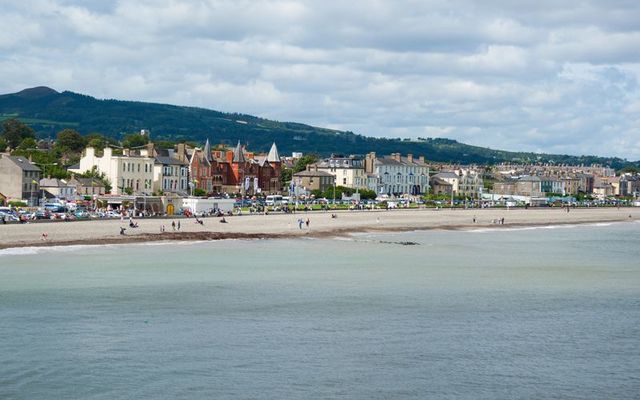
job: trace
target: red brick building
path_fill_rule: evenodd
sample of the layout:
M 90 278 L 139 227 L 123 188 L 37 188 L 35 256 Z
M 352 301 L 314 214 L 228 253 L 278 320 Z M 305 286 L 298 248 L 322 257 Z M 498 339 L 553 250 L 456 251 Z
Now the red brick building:
M 242 193 L 249 195 L 260 193 L 275 193 L 281 190 L 280 176 L 282 169 L 282 165 L 275 142 L 266 156 L 256 156 L 253 152 L 248 152 L 238 143 L 235 149 L 211 150 L 208 139 L 203 149 L 196 148 L 190 151 L 189 157 L 190 173 L 190 179 L 195 188 L 204 190 L 207 194 L 228 193 Z

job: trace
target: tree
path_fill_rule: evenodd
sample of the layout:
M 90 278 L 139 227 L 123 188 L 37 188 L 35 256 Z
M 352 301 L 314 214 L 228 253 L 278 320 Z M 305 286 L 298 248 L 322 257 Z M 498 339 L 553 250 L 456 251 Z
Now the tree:
M 287 187 L 292 178 L 292 169 L 284 167 L 283 168 L 280 176 L 281 186 L 283 187 Z
M 26 137 L 28 138 L 23 139 L 19 146 L 18 145 L 18 149 L 22 150 L 35 149 L 37 148 L 37 143 L 35 139 L 30 137 Z
M 84 138 L 86 142 L 86 146 L 95 148 L 96 150 L 101 151 L 103 150 L 107 143 L 107 139 L 102 135 L 99 133 L 91 133 L 87 135 Z
M 23 140 L 27 138 L 35 138 L 35 133 L 32 128 L 25 124 L 14 118 L 4 120 L 3 124 L 2 137 L 10 147 L 14 149 L 18 147 Z
M 319 159 L 318 155 L 314 154 L 308 154 L 298 159 L 293 168 L 293 173 L 296 173 L 305 170 L 308 164 L 310 164 L 314 163 Z
M 148 136 L 144 136 L 137 133 L 131 133 L 133 134 L 129 134 L 124 137 L 122 142 L 122 146 L 126 148 L 139 147 L 144 145 L 148 143 L 150 141 L 149 140 Z
M 110 193 L 112 188 L 111 184 L 109 180 L 104 173 L 99 171 L 97 166 L 93 165 L 91 170 L 87 170 L 79 176 L 86 178 L 92 178 L 101 182 L 105 187 L 105 192 Z
M 84 138 L 76 131 L 72 129 L 65 129 L 57 134 L 57 145 L 64 149 L 67 149 L 73 152 L 80 152 L 85 146 L 86 142 Z

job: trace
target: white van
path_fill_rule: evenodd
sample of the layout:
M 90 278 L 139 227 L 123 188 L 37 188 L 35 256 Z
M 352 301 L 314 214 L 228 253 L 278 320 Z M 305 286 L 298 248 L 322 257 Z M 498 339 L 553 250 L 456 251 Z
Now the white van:
M 279 195 L 268 195 L 266 198 L 265 204 L 268 206 L 274 206 L 281 205 L 283 201 L 283 196 Z

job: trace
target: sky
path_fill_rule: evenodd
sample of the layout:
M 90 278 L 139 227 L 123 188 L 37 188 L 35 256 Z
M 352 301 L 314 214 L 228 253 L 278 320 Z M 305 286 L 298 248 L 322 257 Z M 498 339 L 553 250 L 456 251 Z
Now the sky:
M 398 0 L 320 0 L 314 1 L 228 0 L 173 1 L 169 0 L 74 1 L 70 0 L 0 0 L 0 94 L 43 85 L 60 91 L 69 90 L 97 97 L 187 105 L 352 131 L 366 136 L 411 138 L 446 137 L 470 144 L 506 150 L 614 156 L 640 160 L 640 1 L 508 0 L 462 1 Z

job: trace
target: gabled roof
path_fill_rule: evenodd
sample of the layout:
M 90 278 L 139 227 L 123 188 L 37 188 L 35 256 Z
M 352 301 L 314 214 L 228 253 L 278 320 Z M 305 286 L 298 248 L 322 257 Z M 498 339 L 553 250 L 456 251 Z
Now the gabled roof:
M 323 177 L 321 176 L 329 177 L 333 177 L 335 176 L 325 171 L 320 170 L 314 171 L 303 170 L 294 174 L 293 175 L 293 176 L 302 177 Z
M 33 164 L 27 159 L 23 157 L 19 156 L 4 156 L 4 158 L 6 158 L 11 161 L 19 167 L 24 171 L 35 171 L 40 172 L 41 170 L 34 164 Z
M 441 172 L 433 176 L 435 177 L 433 178 L 450 179 L 459 179 L 460 177 L 456 174 L 452 172 L 450 172 L 444 171 L 446 172 Z
M 280 158 L 278 152 L 275 142 L 272 145 L 267 157 L 267 161 L 272 162 L 280 162 Z
M 246 162 L 246 159 L 244 155 L 244 151 L 241 145 L 239 140 L 233 152 L 233 160 L 231 161 L 238 163 L 242 162 Z
M 430 181 L 432 185 L 448 186 L 452 186 L 454 185 L 442 179 L 435 176 L 431 178 Z
M 207 139 L 203 150 L 205 159 L 210 162 L 213 161 L 209 139 Z
M 59 179 L 55 178 L 42 178 L 44 179 L 40 179 L 39 184 L 40 187 L 64 187 L 68 186 L 67 183 Z
M 91 178 L 74 177 L 69 181 L 70 183 L 74 180 L 78 182 L 81 186 L 86 187 L 103 187 L 104 185 L 101 181 Z
M 169 165 L 187 165 L 187 163 L 180 160 L 176 158 L 165 156 L 157 156 L 159 157 L 155 157 L 155 162 L 156 164 Z

